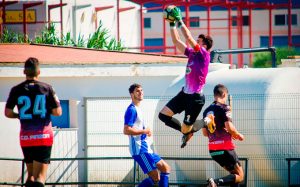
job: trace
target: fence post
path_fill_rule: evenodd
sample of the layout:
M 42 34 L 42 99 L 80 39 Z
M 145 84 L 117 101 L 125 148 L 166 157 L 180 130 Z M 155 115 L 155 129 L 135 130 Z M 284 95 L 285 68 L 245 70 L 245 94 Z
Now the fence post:
M 291 183 L 290 178 L 290 164 L 291 160 L 289 159 L 287 159 L 288 163 L 288 187 L 290 187 Z
M 133 180 L 135 186 L 136 180 L 136 161 L 134 159 L 134 164 L 133 169 L 134 167 Z
M 25 186 L 24 185 L 25 169 L 25 163 L 23 158 L 22 162 L 22 166 L 21 173 L 22 171 L 21 176 L 21 187 Z
M 246 158 L 245 161 L 245 179 L 244 177 L 245 183 L 245 187 L 247 187 L 247 183 L 248 169 L 248 158 Z
M 277 66 L 276 61 L 276 51 L 275 47 L 270 47 L 269 49 L 271 53 L 272 59 L 272 68 L 278 67 Z

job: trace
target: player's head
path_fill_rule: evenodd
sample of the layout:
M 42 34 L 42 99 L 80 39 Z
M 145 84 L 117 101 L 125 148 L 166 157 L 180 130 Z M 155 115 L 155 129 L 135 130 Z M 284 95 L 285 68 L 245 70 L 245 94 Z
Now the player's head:
M 225 102 L 227 99 L 228 93 L 228 89 L 222 84 L 218 84 L 214 87 L 214 91 L 213 89 L 215 99 L 224 99 Z
M 142 86 L 139 84 L 136 83 L 132 84 L 129 88 L 129 92 L 133 101 L 139 101 L 143 100 L 144 93 L 143 92 Z
M 200 34 L 197 39 L 197 43 L 202 44 L 203 40 L 205 39 L 205 35 L 204 34 Z
M 202 45 L 208 50 L 210 50 L 213 44 L 213 42 L 212 37 L 208 35 L 206 37 L 204 34 L 200 34 L 198 37 L 197 42 L 198 44 Z
M 31 78 L 36 77 L 40 74 L 39 62 L 38 59 L 32 57 L 28 58 L 25 62 L 24 69 L 24 73 L 26 76 Z

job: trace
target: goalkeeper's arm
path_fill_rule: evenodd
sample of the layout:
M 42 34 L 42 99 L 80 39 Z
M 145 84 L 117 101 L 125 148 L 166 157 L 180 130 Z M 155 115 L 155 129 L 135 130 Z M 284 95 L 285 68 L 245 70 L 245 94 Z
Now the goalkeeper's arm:
M 181 23 L 181 31 L 184 37 L 189 44 L 192 48 L 195 48 L 196 44 L 197 46 L 198 44 L 192 36 L 190 31 L 189 30 L 183 22 L 184 21 L 180 20 L 179 23 Z
M 198 44 L 196 40 L 193 37 L 191 33 L 184 23 L 182 19 L 182 17 L 180 9 L 177 6 L 175 9 L 174 7 L 172 14 L 173 12 L 173 15 L 178 23 L 178 28 L 181 28 L 182 33 L 184 36 L 184 37 L 188 43 L 195 51 L 199 51 L 199 50 L 201 46 L 200 45 L 202 44 Z
M 178 24 L 178 28 L 181 28 L 182 34 L 183 32 L 184 37 L 187 41 L 192 47 L 192 48 L 196 48 L 194 47 L 197 46 L 197 43 L 193 38 L 190 32 L 183 22 L 181 12 L 179 8 L 178 7 L 174 7 L 176 8 L 172 9 L 172 15 L 175 19 Z M 186 50 L 184 49 L 188 46 L 183 42 L 181 41 L 175 25 L 174 24 L 172 28 L 171 26 L 171 32 L 172 40 L 173 42 L 180 51 L 183 52 Z M 198 47 L 199 49 L 199 46 Z
M 176 28 L 177 27 L 170 27 L 170 31 L 172 39 L 173 44 L 177 47 L 176 48 L 183 53 L 185 52 L 185 48 L 188 46 L 182 41 L 181 40 L 179 34 Z

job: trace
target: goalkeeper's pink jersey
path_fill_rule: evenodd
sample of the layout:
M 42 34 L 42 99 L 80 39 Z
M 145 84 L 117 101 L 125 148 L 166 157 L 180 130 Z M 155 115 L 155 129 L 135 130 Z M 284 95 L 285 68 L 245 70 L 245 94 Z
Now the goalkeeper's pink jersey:
M 206 81 L 206 77 L 208 72 L 208 68 L 210 61 L 210 53 L 203 47 L 201 47 L 199 51 L 195 53 L 194 49 L 190 48 L 186 48 L 184 53 L 188 58 L 188 62 L 186 67 L 185 82 L 184 90 L 183 91 L 188 94 L 199 93 L 201 93 Z

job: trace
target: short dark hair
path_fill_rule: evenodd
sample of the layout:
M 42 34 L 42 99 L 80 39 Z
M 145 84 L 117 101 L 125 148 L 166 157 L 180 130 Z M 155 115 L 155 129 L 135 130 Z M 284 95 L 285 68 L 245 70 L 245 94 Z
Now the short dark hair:
M 38 75 L 39 66 L 39 62 L 37 58 L 31 57 L 29 58 L 25 61 L 25 63 L 24 67 L 26 76 L 30 77 L 34 77 Z
M 201 34 L 197 37 L 203 39 L 204 40 L 205 39 L 205 35 L 203 34 Z
M 224 93 L 228 93 L 228 89 L 222 84 L 217 84 L 214 88 L 213 93 L 214 91 L 214 96 L 221 97 L 222 97 Z
M 211 49 L 211 48 L 213 44 L 213 40 L 211 36 L 208 35 L 206 36 L 205 37 L 203 40 L 203 43 L 207 46 L 207 50 Z
M 136 83 L 132 84 L 129 88 L 129 92 L 130 94 L 134 92 L 135 88 L 138 88 L 143 87 L 139 84 Z

